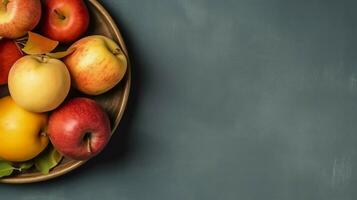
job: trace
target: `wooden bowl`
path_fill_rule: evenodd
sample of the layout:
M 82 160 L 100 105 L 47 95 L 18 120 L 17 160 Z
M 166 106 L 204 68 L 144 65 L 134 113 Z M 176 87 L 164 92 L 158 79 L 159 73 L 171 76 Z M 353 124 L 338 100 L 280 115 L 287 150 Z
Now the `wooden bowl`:
M 107 37 L 111 38 L 119 44 L 128 59 L 128 70 L 123 80 L 114 88 L 108 92 L 100 96 L 90 97 L 100 103 L 110 116 L 112 128 L 112 133 L 114 133 L 123 115 L 127 102 L 129 94 L 131 82 L 131 68 L 127 50 L 123 39 L 117 26 L 109 14 L 99 2 L 95 0 L 87 0 L 87 5 L 91 15 L 90 27 L 88 33 L 88 35 L 98 34 L 107 36 Z M 51 170 L 50 174 L 44 174 L 37 172 L 30 172 L 11 176 L 3 178 L 0 178 L 0 183 L 4 183 L 17 184 L 38 182 L 48 180 L 65 174 L 77 168 L 85 163 L 87 161 L 77 161 L 66 159 L 64 159 L 58 166 Z M 7 86 L 0 86 L 0 97 L 8 95 Z

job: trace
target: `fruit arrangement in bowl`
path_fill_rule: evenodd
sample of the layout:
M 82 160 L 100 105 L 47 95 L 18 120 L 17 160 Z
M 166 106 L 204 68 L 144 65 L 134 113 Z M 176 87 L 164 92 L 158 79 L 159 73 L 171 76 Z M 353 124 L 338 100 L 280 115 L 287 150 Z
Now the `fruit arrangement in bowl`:
M 130 86 L 130 65 L 125 45 L 118 29 L 107 11 L 95 0 L 0 0 L 0 182 L 9 183 L 24 183 L 41 181 L 56 177 L 75 169 L 89 159 L 99 154 L 108 143 L 122 116 L 127 102 Z

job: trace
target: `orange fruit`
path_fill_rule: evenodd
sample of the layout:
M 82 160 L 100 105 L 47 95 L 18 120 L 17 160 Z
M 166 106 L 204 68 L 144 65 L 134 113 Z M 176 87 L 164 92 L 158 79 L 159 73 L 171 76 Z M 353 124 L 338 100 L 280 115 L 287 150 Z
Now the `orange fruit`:
M 0 158 L 5 160 L 18 162 L 22 161 L 26 161 L 31 159 L 35 157 L 41 152 L 45 149 L 49 142 L 48 137 L 44 134 L 45 128 L 47 124 L 47 115 L 42 113 L 35 113 L 27 111 L 15 104 L 11 97 L 8 96 L 0 99 Z

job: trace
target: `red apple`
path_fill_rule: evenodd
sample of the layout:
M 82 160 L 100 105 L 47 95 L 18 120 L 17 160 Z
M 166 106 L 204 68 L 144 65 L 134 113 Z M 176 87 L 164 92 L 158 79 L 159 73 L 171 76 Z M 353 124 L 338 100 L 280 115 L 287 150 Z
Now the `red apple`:
M 54 40 L 66 43 L 74 41 L 83 35 L 86 31 L 88 27 L 89 23 L 89 13 L 87 8 L 83 0 L 46 0 L 43 20 L 42 33 L 46 36 Z
M 0 36 L 7 38 L 12 38 L 12 39 L 20 37 L 26 35 L 27 31 L 33 30 L 40 20 L 41 16 L 41 4 L 40 0 L 0 0 Z
M 76 98 L 69 101 L 53 112 L 49 119 L 48 128 L 48 133 L 51 141 L 55 148 L 65 156 L 77 160 L 86 160 L 98 154 L 106 145 L 110 139 L 111 131 L 109 118 L 102 108 L 93 100 L 86 98 Z
M 8 80 L 8 75 L 10 70 L 12 66 L 17 60 L 23 56 L 23 54 L 21 50 L 13 40 L 7 39 L 1 39 L 0 42 L 0 85 L 7 84 Z

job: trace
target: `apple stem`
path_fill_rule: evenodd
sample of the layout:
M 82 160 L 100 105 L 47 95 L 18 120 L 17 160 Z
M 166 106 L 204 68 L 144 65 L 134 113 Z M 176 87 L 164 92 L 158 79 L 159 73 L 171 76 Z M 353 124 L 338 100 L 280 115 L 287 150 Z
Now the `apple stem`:
M 9 0 L 2 0 L 2 5 L 0 6 L 0 10 L 6 11 L 7 7 L 7 5 L 9 2 Z
M 90 153 L 92 153 L 91 142 L 89 138 L 86 140 L 87 144 L 87 151 Z
M 42 55 L 40 56 L 41 60 L 42 63 L 47 63 L 48 61 L 48 57 L 44 55 Z
M 66 18 L 61 12 L 56 9 L 53 11 L 58 15 L 61 20 L 67 19 Z
M 123 51 L 119 48 L 115 48 L 117 49 L 114 49 L 113 54 L 116 55 L 123 53 L 121 52 Z
M 40 134 L 40 136 L 45 137 L 47 136 L 47 133 L 44 131 L 43 130 Z

